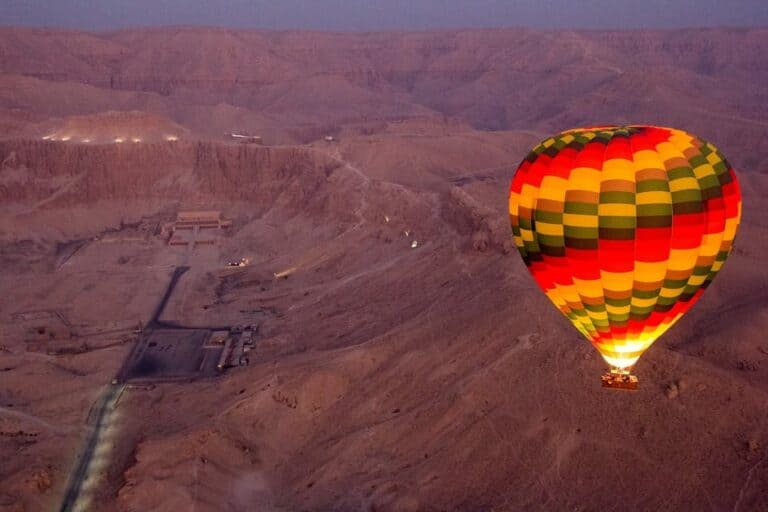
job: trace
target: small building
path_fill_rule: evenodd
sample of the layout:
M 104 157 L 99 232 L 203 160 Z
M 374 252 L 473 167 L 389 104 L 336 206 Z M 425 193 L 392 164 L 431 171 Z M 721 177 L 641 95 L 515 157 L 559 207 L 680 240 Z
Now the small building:
M 221 223 L 221 212 L 217 210 L 193 210 L 191 211 L 181 211 L 177 213 L 177 217 L 174 228 L 177 229 L 191 229 L 195 227 L 204 228 L 219 228 Z
M 232 338 L 228 337 L 225 342 L 224 347 L 220 355 L 217 365 L 217 370 L 222 371 L 228 366 L 231 354 L 232 346 Z
M 232 220 L 222 218 L 221 211 L 217 210 L 188 210 L 178 212 L 176 219 L 168 228 L 163 228 L 169 232 L 167 238 L 169 245 L 188 246 L 195 247 L 199 245 L 215 245 L 217 242 L 217 235 L 213 233 L 213 230 L 228 228 L 232 225 Z
M 231 140 L 244 144 L 252 144 L 263 145 L 263 141 L 261 136 L 256 135 L 252 135 L 245 133 L 229 133 L 228 136 Z

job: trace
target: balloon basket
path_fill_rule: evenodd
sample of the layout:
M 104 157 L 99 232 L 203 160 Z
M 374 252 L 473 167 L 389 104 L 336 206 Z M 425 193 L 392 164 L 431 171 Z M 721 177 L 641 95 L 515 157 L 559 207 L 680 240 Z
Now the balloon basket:
M 607 388 L 627 390 L 637 390 L 638 386 L 638 378 L 626 370 L 613 369 L 601 377 L 602 387 Z

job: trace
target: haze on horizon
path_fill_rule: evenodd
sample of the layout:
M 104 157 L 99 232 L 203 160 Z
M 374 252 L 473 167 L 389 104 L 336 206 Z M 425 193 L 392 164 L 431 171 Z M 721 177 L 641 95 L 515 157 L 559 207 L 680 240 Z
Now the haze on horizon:
M 540 28 L 610 29 L 699 27 L 708 26 L 753 26 L 768 25 L 768 3 L 763 0 L 735 0 L 727 3 L 716 0 L 647 0 L 643 2 L 628 0 L 586 0 L 579 2 L 568 0 L 329 0 L 213 0 L 136 0 L 132 2 L 109 0 L 63 0 L 53 3 L 47 0 L 3 0 L 0 18 L 0 25 L 53 26 L 91 30 L 108 30 L 135 26 L 200 25 L 264 29 L 305 29 L 350 31 L 434 29 L 439 28 L 525 26 Z

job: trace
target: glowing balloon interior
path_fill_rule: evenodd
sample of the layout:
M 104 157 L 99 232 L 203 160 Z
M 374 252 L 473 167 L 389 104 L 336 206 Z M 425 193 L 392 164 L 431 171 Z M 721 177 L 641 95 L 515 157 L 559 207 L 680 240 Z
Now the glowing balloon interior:
M 630 368 L 653 342 L 680 319 L 713 280 L 730 253 L 741 215 L 741 198 L 736 176 L 725 157 L 712 145 L 681 130 L 649 126 L 577 128 L 546 139 L 529 153 L 517 170 L 510 187 L 509 209 L 514 241 L 531 274 L 550 300 L 596 348 L 608 364 L 618 369 Z

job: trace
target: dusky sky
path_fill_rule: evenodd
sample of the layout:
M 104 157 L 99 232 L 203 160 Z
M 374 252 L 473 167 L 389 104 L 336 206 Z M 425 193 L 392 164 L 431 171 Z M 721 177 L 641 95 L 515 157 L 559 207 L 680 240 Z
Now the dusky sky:
M 768 25 L 768 0 L 453 0 L 22 0 L 0 0 L 0 25 L 57 26 L 92 30 L 105 30 L 135 26 L 160 25 L 208 25 L 244 28 L 275 29 L 309 29 L 345 31 L 408 30 L 443 28 L 525 26 L 543 28 L 619 29 L 634 28 L 666 28 L 716 26 L 745 26 Z

